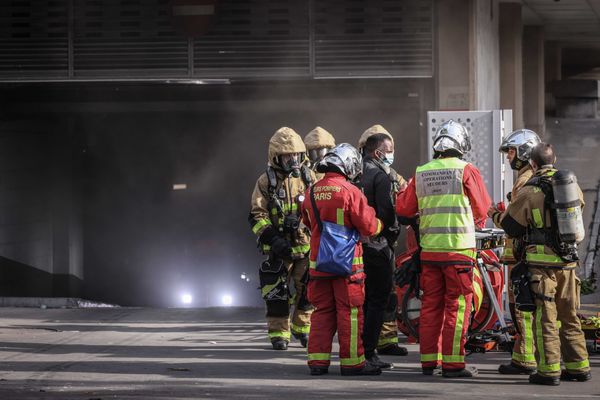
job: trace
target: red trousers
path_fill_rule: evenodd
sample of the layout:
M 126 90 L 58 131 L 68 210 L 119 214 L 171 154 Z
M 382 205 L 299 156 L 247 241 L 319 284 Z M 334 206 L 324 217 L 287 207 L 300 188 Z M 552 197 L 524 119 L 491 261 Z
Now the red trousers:
M 365 362 L 363 345 L 361 337 L 363 324 L 364 282 L 350 282 L 347 278 L 339 277 L 320 279 L 311 277 L 308 286 L 308 299 L 315 309 L 311 317 L 311 325 L 308 344 L 308 366 L 315 366 L 328 367 L 330 362 L 333 338 L 337 330 L 339 343 L 339 355 L 341 368 L 362 368 Z
M 421 361 L 423 367 L 434 367 L 442 363 L 442 368 L 446 370 L 461 369 L 465 367 L 465 354 L 464 347 L 471 314 L 473 293 L 473 276 L 472 267 L 461 265 L 433 265 L 423 263 L 420 282 L 423 293 L 419 324 L 419 334 Z

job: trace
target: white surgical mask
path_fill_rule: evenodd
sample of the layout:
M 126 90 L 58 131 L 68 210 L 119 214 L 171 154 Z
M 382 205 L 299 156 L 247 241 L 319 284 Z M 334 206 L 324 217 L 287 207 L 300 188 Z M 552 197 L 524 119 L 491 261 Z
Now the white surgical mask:
M 381 161 L 385 164 L 389 166 L 390 166 L 393 164 L 394 160 L 394 152 L 390 152 L 392 153 L 387 153 L 385 154 L 385 158 Z

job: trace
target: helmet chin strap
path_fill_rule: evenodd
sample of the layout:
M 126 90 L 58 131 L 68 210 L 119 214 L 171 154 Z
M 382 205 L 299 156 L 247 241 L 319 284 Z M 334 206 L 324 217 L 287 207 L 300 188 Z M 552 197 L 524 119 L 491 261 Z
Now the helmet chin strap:
M 515 156 L 511 162 L 510 163 L 511 168 L 514 170 L 518 171 L 525 167 L 528 163 L 521 160 L 520 160 Z

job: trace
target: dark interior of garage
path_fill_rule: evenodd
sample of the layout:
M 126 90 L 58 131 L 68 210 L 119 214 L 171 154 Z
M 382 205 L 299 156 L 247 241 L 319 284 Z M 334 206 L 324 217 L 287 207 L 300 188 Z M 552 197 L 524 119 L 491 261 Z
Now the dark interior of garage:
M 242 82 L 222 85 L 147 84 L 139 85 L 97 83 L 16 85 L 4 89 L 2 114 L 3 170 L 3 205 L 11 219 L 3 221 L 6 255 L 2 263 L 2 293 L 14 296 L 79 296 L 118 304 L 176 306 L 182 293 L 193 293 L 198 306 L 220 305 L 222 295 L 230 294 L 236 304 L 254 304 L 259 301 L 256 271 L 261 259 L 247 221 L 250 195 L 257 176 L 266 168 L 268 139 L 279 126 L 291 126 L 303 136 L 316 125 L 325 126 L 341 142 L 355 143 L 364 129 L 379 122 L 397 136 L 397 169 L 406 176 L 419 161 L 421 146 L 418 140 L 423 106 L 429 90 L 422 81 L 355 80 Z M 174 185 L 185 185 L 185 190 L 174 190 Z M 251 282 L 239 278 L 245 272 Z
M 397 139 L 397 169 L 406 176 L 421 158 L 424 115 L 433 98 L 433 7 L 431 1 L 241 1 L 93 0 L 22 0 L 0 4 L 0 48 L 0 152 L 0 208 L 0 296 L 74 296 L 124 305 L 179 306 L 182 293 L 193 296 L 193 306 L 221 305 L 222 296 L 230 296 L 234 305 L 260 305 L 256 279 L 261 257 L 247 221 L 252 186 L 266 167 L 268 138 L 281 126 L 291 126 L 302 136 L 319 124 L 329 130 L 341 142 L 356 143 L 360 134 L 372 124 L 383 124 Z

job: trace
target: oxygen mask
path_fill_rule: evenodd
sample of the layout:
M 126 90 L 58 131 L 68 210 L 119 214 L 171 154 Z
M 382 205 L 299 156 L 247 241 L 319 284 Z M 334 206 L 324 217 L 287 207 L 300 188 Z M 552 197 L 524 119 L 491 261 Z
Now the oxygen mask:
M 301 173 L 300 169 L 301 167 L 300 158 L 300 153 L 292 153 L 290 154 L 285 154 L 280 156 L 280 164 L 283 170 L 287 173 L 296 178 L 300 177 Z

